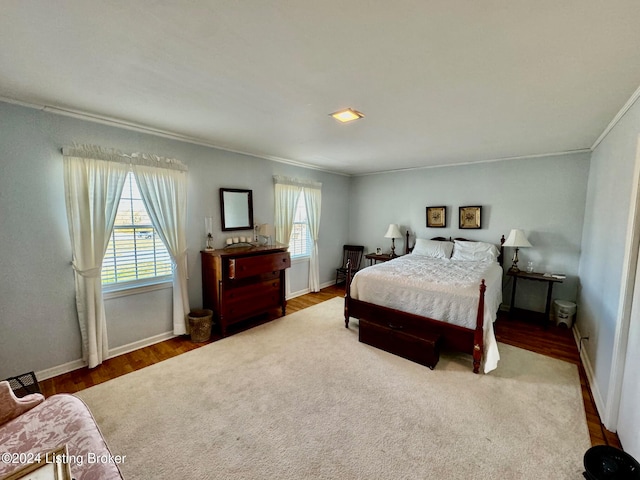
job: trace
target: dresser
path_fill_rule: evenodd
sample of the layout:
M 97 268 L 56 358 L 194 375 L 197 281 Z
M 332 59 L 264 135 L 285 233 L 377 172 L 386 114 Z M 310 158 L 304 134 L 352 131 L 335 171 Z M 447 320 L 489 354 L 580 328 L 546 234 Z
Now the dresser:
M 211 309 L 219 326 L 223 337 L 227 335 L 228 326 L 279 307 L 283 316 L 286 312 L 285 287 L 285 269 L 290 267 L 291 262 L 287 246 L 275 247 L 257 246 L 253 247 L 239 247 L 201 252 L 202 266 L 203 308 Z

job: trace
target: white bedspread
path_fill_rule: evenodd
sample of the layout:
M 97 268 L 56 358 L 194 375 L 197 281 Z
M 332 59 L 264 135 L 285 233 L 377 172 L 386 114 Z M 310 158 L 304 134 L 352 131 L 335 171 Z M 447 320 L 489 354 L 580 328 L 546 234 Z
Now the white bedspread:
M 500 358 L 494 333 L 493 326 L 502 298 L 502 269 L 498 263 L 466 261 L 454 261 L 447 259 L 436 259 L 418 255 L 406 255 L 384 263 L 373 265 L 357 272 L 352 281 L 350 297 L 364 301 L 474 329 L 476 322 L 480 283 L 483 278 L 486 284 L 484 316 L 484 372 L 487 373 L 496 368 Z

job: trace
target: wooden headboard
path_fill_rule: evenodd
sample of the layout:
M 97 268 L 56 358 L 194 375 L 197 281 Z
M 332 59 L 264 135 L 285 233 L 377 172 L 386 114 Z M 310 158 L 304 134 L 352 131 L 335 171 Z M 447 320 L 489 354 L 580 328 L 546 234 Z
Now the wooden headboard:
M 501 266 L 503 266 L 504 256 L 504 247 L 505 237 L 506 236 L 502 235 L 500 240 L 498 261 Z M 430 240 L 439 241 L 454 241 L 456 240 L 461 241 L 478 241 L 474 240 L 460 237 L 453 238 L 439 237 L 434 237 Z M 415 245 L 410 247 L 409 248 L 410 233 L 407 229 L 406 235 L 405 250 L 405 254 L 408 254 L 412 252 Z

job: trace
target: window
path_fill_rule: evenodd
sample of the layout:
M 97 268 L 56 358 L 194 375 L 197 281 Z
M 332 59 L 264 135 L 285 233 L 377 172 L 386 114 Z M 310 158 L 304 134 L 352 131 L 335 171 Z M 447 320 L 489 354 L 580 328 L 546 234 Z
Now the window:
M 309 234 L 309 228 L 307 216 L 306 204 L 304 194 L 301 192 L 298 198 L 292 231 L 289 243 L 289 251 L 292 258 L 299 257 L 308 257 L 311 253 L 311 238 Z
M 163 281 L 170 281 L 173 272 L 171 258 L 165 246 L 153 226 L 144 204 L 133 172 L 129 172 L 126 178 L 120 200 L 113 230 L 103 262 L 102 273 L 102 284 L 106 286 L 153 279 Z

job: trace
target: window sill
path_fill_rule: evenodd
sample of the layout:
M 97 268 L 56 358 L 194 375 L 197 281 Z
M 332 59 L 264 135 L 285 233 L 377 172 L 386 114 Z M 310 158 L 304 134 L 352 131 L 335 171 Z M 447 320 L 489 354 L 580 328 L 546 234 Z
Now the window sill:
M 299 256 L 297 257 L 291 257 L 291 264 L 306 263 L 308 263 L 310 259 L 310 256 Z
M 143 283 L 137 283 L 133 285 L 120 285 L 103 287 L 103 299 L 105 300 L 150 292 L 165 289 L 172 288 L 173 284 L 173 281 L 170 277 L 169 279 L 153 280 Z

